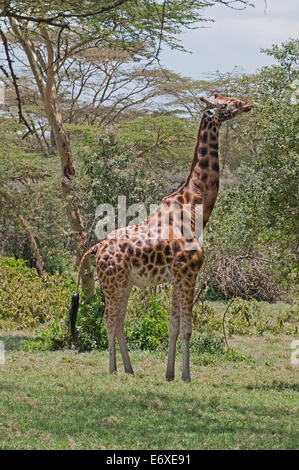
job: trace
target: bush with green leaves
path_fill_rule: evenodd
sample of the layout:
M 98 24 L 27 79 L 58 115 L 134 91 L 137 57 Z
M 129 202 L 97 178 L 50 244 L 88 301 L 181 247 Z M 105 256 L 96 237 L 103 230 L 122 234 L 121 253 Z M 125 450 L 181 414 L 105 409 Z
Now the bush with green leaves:
M 94 349 L 103 350 L 108 349 L 108 341 L 106 329 L 103 322 L 104 310 L 105 306 L 103 293 L 101 289 L 96 289 L 92 299 L 86 296 L 81 296 L 80 301 L 80 305 L 76 325 L 78 333 L 79 349 L 82 351 L 89 351 Z
M 268 333 L 276 334 L 280 333 L 289 334 L 297 334 L 298 314 L 298 306 L 289 306 L 283 303 L 271 304 L 264 302 L 259 302 L 255 299 L 247 300 L 240 298 L 235 298 L 231 303 L 226 301 L 218 302 L 202 301 L 201 305 L 194 307 L 193 312 L 193 323 L 194 331 L 210 333 L 223 332 L 223 316 L 225 312 L 225 330 L 228 336 L 237 335 L 259 336 Z
M 74 281 L 70 278 L 56 274 L 51 275 L 45 272 L 42 276 L 38 275 L 35 269 L 28 268 L 23 260 L 19 259 L 0 257 L 0 328 L 5 329 L 30 329 L 38 326 L 56 318 L 62 318 L 68 308 L 71 294 L 74 288 Z
M 135 310 L 134 316 L 129 317 L 126 321 L 125 330 L 129 349 L 154 350 L 167 348 L 168 340 L 168 317 L 164 310 L 160 299 L 156 296 L 151 296 L 143 303 L 134 302 Z M 107 332 L 103 322 L 104 308 L 104 297 L 101 289 L 97 289 L 92 299 L 81 295 L 76 327 L 78 334 L 78 346 L 80 351 L 101 350 L 106 350 L 108 346 Z M 49 350 L 60 349 L 68 347 L 73 343 L 70 334 L 68 315 L 61 320 L 54 320 L 47 329 L 37 333 L 36 337 L 25 346 L 30 350 Z
M 223 336 L 223 315 L 226 310 L 225 323 L 225 330 L 228 337 L 235 335 L 260 336 L 267 333 L 276 334 L 282 333 L 293 335 L 298 332 L 298 307 L 284 304 L 270 304 L 258 302 L 254 300 L 248 301 L 237 297 L 229 307 L 227 302 L 203 302 L 200 307 L 196 306 L 193 312 L 193 334 L 191 338 L 190 349 L 195 356 L 200 358 L 202 364 L 210 364 L 225 356 L 229 360 L 244 360 L 235 352 L 226 353 Z M 125 325 L 125 332 L 129 350 L 166 351 L 168 346 L 168 306 L 163 295 L 150 295 L 146 297 L 135 291 L 131 300 L 128 314 Z M 79 310 L 76 325 L 78 333 L 80 351 L 101 350 L 106 350 L 108 346 L 107 332 L 103 322 L 104 308 L 104 298 L 101 289 L 95 291 L 93 299 L 81 296 Z M 51 350 L 69 348 L 73 343 L 70 333 L 68 315 L 61 319 L 55 318 L 45 330 L 38 332 L 34 340 L 28 343 L 26 348 L 30 350 Z
M 144 303 L 134 302 L 135 312 L 135 316 L 127 321 L 126 326 L 126 333 L 128 340 L 128 345 L 130 349 L 155 350 L 167 347 L 168 341 L 168 316 L 163 307 L 161 300 L 158 296 L 149 296 Z
M 98 144 L 96 148 L 81 154 L 81 168 L 80 181 L 77 182 L 78 186 L 78 197 L 83 213 L 87 215 L 90 225 L 94 222 L 95 213 L 98 205 L 108 203 L 112 205 L 115 209 L 115 227 L 118 223 L 117 214 L 118 196 L 125 196 L 127 207 L 136 203 L 144 203 L 148 209 L 150 204 L 156 203 L 164 196 L 163 188 L 165 184 L 161 175 L 153 174 L 152 170 L 142 163 L 137 157 L 136 153 L 133 148 L 125 146 L 116 139 L 115 135 L 108 132 L 99 137 Z M 128 218 L 127 223 L 131 222 Z
M 36 336 L 31 340 L 24 342 L 23 349 L 27 351 L 53 351 L 57 350 L 71 347 L 71 339 L 67 325 L 68 319 L 66 315 L 63 319 L 59 320 L 53 320 L 47 328 L 43 330 L 37 332 Z
M 237 334 L 238 335 L 246 335 L 251 336 L 255 335 L 260 336 L 265 333 L 280 334 L 278 333 L 293 334 L 297 334 L 298 308 L 292 306 L 282 311 L 269 311 L 262 302 L 258 302 L 254 299 L 248 301 L 238 298 L 233 301 L 233 302 L 228 312 L 226 324 L 227 331 L 229 335 Z
M 214 354 L 224 354 L 225 350 L 225 345 L 224 338 L 220 337 L 210 332 L 201 335 L 197 334 L 192 336 L 190 342 L 190 350 L 197 354 L 207 353 Z
M 126 321 L 125 330 L 129 349 L 154 350 L 167 348 L 168 340 L 168 317 L 163 308 L 160 297 L 154 296 L 150 296 L 146 301 L 142 303 L 133 300 L 135 308 L 134 312 L 134 316 L 130 316 Z M 87 297 L 81 296 L 76 326 L 78 333 L 79 351 L 101 350 L 106 350 L 108 346 L 107 332 L 103 322 L 104 308 L 104 297 L 101 289 L 97 289 L 92 299 Z M 45 330 L 38 332 L 35 338 L 26 344 L 27 350 L 50 350 L 66 348 L 72 344 L 72 339 L 70 333 L 68 316 L 67 315 L 61 320 L 54 320 Z
M 104 308 L 104 299 L 102 291 L 97 288 L 92 298 L 82 295 L 80 297 L 80 302 L 76 324 L 76 328 L 78 333 L 78 347 L 79 351 L 104 350 L 108 348 L 108 342 L 106 330 L 103 322 Z M 70 331 L 69 317 L 67 313 L 61 320 L 57 319 L 53 320 L 45 330 L 38 331 L 34 339 L 25 344 L 25 348 L 32 351 L 39 350 L 57 350 L 72 347 L 73 341 Z

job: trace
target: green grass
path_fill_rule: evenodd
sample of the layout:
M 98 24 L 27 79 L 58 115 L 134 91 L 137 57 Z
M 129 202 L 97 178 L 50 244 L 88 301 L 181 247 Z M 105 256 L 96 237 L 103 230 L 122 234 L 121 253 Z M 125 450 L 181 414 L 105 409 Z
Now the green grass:
M 298 430 L 296 426 L 296 414 L 298 410 L 298 395 L 297 368 L 290 363 L 290 336 L 234 337 L 230 339 L 231 346 L 252 360 L 235 362 L 226 359 L 206 366 L 198 363 L 192 354 L 192 381 L 189 385 L 180 380 L 180 356 L 178 357 L 177 376 L 172 384 L 164 380 L 166 357 L 164 353 L 130 352 L 135 371 L 135 378 L 125 374 L 118 356 L 119 371 L 117 376 L 108 376 L 108 354 L 104 352 L 78 353 L 74 351 L 64 351 L 37 353 L 24 352 L 20 349 L 28 334 L 19 332 L 17 338 L 12 334 L 4 333 L 0 338 L 7 346 L 5 365 L 0 365 L 0 449 L 7 449 L 293 449 L 298 448 Z

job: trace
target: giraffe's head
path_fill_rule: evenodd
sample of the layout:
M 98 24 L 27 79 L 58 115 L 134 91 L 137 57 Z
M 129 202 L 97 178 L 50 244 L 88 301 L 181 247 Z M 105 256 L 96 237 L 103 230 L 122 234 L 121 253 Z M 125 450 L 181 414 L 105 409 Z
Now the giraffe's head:
M 216 118 L 221 121 L 228 120 L 241 113 L 250 111 L 254 104 L 250 102 L 246 102 L 232 97 L 225 97 L 216 92 L 215 98 L 209 98 L 201 97 L 201 99 L 207 106 L 204 112 L 208 117 L 212 117 Z

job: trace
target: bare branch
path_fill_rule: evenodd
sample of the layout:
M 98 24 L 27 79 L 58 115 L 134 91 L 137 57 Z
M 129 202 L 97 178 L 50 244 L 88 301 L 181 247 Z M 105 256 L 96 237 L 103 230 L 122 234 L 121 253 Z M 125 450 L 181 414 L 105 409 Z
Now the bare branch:
M 4 48 L 12 80 L 16 95 L 17 101 L 19 119 L 19 123 L 23 123 L 26 127 L 28 131 L 27 133 L 23 135 L 22 139 L 24 139 L 27 135 L 32 134 L 34 133 L 33 129 L 32 129 L 27 120 L 24 116 L 23 114 L 21 97 L 17 81 L 18 79 L 14 71 L 11 58 L 10 55 L 9 48 L 6 36 L 5 35 L 1 28 L 0 29 L 0 34 Z M 1 70 L 3 71 L 4 70 L 1 66 Z M 8 76 L 7 72 L 5 75 Z

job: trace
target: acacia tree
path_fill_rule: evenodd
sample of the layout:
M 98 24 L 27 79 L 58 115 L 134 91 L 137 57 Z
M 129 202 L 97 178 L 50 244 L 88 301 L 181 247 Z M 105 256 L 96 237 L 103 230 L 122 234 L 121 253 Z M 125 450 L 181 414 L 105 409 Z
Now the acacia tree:
M 109 125 L 119 120 L 122 115 L 129 112 L 132 107 L 140 107 L 148 104 L 151 99 L 160 95 L 160 82 L 166 79 L 163 71 L 158 68 L 146 67 L 142 64 L 132 62 L 129 52 L 103 47 L 94 47 L 80 53 L 66 61 L 58 72 L 58 92 L 63 106 L 65 118 L 68 123 L 73 123 L 104 126 Z
M 34 132 L 22 112 L 21 95 L 9 52 L 9 42 L 11 38 L 18 43 L 25 55 L 38 89 L 55 142 L 61 163 L 61 186 L 66 205 L 68 218 L 74 235 L 74 246 L 78 263 L 85 249 L 86 236 L 78 205 L 74 196 L 75 169 L 70 141 L 64 126 L 62 111 L 57 88 L 58 72 L 69 59 L 91 48 L 106 47 L 126 51 L 134 61 L 145 61 L 145 67 L 158 60 L 161 47 L 165 43 L 176 49 L 183 49 L 177 38 L 183 27 L 190 27 L 205 20 L 201 15 L 202 8 L 218 3 L 246 6 L 247 0 L 232 1 L 166 0 L 162 2 L 157 0 L 119 0 L 109 1 L 99 0 L 62 2 L 57 0 L 19 0 L 15 1 L 5 0 L 0 2 L 0 16 L 2 20 L 0 31 L 8 62 L 8 66 L 18 99 L 18 108 L 20 120 L 27 128 L 29 132 Z M 82 279 L 84 288 L 93 289 L 93 278 L 91 268 L 88 261 L 84 267 Z

